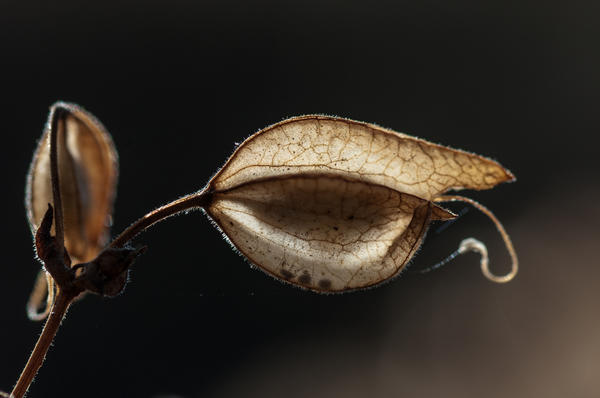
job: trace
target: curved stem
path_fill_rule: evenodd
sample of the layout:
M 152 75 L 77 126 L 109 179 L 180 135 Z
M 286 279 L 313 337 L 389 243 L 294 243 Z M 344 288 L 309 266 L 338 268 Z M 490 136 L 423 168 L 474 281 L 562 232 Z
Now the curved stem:
M 15 398 L 22 398 L 26 393 L 30 385 L 42 364 L 45 358 L 47 352 L 57 332 L 62 320 L 68 309 L 74 297 L 62 291 L 59 291 L 47 321 L 26 365 L 21 374 L 11 394 Z
M 210 194 L 206 189 L 201 192 L 196 193 L 185 196 L 158 208 L 147 214 L 133 223 L 116 238 L 111 243 L 108 247 L 119 248 L 124 246 L 134 237 L 154 224 L 174 215 L 193 208 L 197 208 L 206 206 L 210 200 Z

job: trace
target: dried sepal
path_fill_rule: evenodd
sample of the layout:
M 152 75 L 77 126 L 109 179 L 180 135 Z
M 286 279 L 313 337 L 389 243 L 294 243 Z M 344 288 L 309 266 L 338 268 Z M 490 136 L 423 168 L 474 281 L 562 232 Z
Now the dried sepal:
M 372 286 L 388 280 L 401 271 L 415 254 L 431 221 L 450 219 L 455 215 L 432 202 L 450 189 L 488 189 L 502 182 L 514 180 L 514 176 L 497 162 L 481 156 L 435 144 L 373 125 L 340 118 L 321 116 L 302 116 L 283 121 L 258 132 L 242 143 L 200 195 L 209 196 L 208 204 L 203 206 L 232 244 L 253 263 L 274 277 L 311 290 L 329 292 L 343 291 Z
M 75 267 L 81 270 L 73 283 L 82 290 L 90 292 L 107 297 L 114 297 L 122 292 L 127 282 L 128 270 L 138 256 L 147 250 L 145 246 L 137 249 L 129 247 L 123 248 L 106 248 L 93 260 L 89 262 L 76 265 Z
M 98 120 L 92 115 L 76 105 L 62 102 L 57 102 L 51 107 L 47 123 L 33 158 L 27 180 L 26 191 L 26 205 L 29 224 L 33 234 L 37 231 L 49 204 L 53 204 L 50 159 L 50 130 L 56 128 L 59 178 L 64 222 L 64 244 L 74 264 L 90 261 L 97 256 L 106 244 L 118 173 L 118 157 L 110 135 Z M 41 275 L 28 304 L 28 312 L 31 319 L 42 319 L 47 311 L 39 313 L 34 310 L 42 306 L 45 287 Z M 48 293 L 48 304 L 53 290 L 52 285 Z

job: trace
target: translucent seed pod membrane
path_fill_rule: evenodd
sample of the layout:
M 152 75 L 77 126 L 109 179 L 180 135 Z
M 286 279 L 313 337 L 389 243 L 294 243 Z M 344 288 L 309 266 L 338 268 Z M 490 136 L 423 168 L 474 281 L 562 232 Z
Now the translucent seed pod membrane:
M 26 202 L 28 221 L 34 235 L 50 203 L 54 205 L 51 177 L 50 156 L 50 129 L 56 128 L 57 142 L 59 185 L 64 221 L 64 240 L 66 249 L 72 260 L 72 265 L 93 260 L 107 243 L 110 217 L 112 212 L 118 174 L 118 156 L 110 136 L 102 124 L 92 115 L 77 105 L 61 102 L 57 102 L 51 107 L 47 123 L 34 155 L 28 176 L 26 188 Z M 36 299 L 29 303 L 31 307 L 40 307 L 40 297 L 44 296 L 40 289 L 45 289 L 44 284 L 38 283 Z
M 454 214 L 435 203 L 449 190 L 470 189 L 489 189 L 500 183 L 514 180 L 514 176 L 497 162 L 481 156 L 435 144 L 374 125 L 335 117 L 309 115 L 286 120 L 258 132 L 241 144 L 200 195 L 210 195 L 210 200 L 205 209 L 233 245 L 254 264 L 276 278 L 314 291 L 337 292 L 373 286 L 394 277 L 407 265 L 420 245 L 431 221 L 452 219 Z

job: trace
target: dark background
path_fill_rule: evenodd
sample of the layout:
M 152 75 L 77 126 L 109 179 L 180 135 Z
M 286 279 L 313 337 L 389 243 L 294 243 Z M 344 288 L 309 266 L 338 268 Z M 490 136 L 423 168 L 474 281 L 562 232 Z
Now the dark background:
M 114 300 L 90 296 L 72 307 L 32 388 L 30 397 L 276 397 L 330 396 L 503 397 L 594 397 L 600 395 L 600 271 L 598 256 L 598 140 L 600 85 L 599 2 L 491 1 L 287 2 L 283 1 L 101 2 L 64 1 L 40 3 L 6 0 L 0 4 L 0 114 L 2 118 L 2 270 L 0 274 L 0 389 L 11 389 L 43 325 L 27 320 L 24 307 L 37 270 L 23 204 L 25 175 L 50 104 L 59 99 L 79 103 L 97 116 L 111 132 L 119 152 L 121 168 L 113 234 L 149 210 L 179 196 L 200 189 L 246 135 L 286 117 L 309 113 L 326 113 L 366 121 L 495 158 L 517 175 L 518 181 L 487 192 L 465 192 L 494 210 L 511 234 L 523 265 L 517 279 L 506 285 L 496 285 L 481 277 L 476 254 L 465 255 L 443 269 L 424 275 L 409 273 L 380 288 L 345 295 L 323 296 L 286 286 L 251 268 L 233 252 L 200 212 L 168 220 L 136 240 L 150 248 L 135 266 L 126 292 Z M 508 269 L 508 256 L 493 225 L 476 211 L 471 211 L 440 234 L 435 224 L 412 269 L 433 264 L 455 249 L 462 238 L 472 235 L 488 243 L 492 264 L 499 274 Z

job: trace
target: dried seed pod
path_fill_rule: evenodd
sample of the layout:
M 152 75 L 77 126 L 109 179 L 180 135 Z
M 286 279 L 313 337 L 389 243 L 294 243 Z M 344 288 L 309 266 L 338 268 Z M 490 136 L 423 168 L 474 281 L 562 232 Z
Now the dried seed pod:
M 51 182 L 49 132 L 52 127 L 56 126 L 58 161 L 58 169 L 64 221 L 64 238 L 65 246 L 74 264 L 86 262 L 95 258 L 106 244 L 118 173 L 118 157 L 110 135 L 97 119 L 85 110 L 73 104 L 58 102 L 51 107 L 47 123 L 34 155 L 28 176 L 26 188 L 26 204 L 29 223 L 34 235 L 46 211 L 49 203 L 53 204 L 53 194 Z M 31 319 L 43 319 L 47 312 L 37 313 L 44 295 L 42 291 L 48 287 L 43 282 L 38 282 L 28 304 L 28 311 Z M 53 289 L 52 285 L 47 296 L 51 299 Z
M 274 277 L 316 291 L 342 291 L 372 286 L 387 280 L 400 272 L 414 255 L 431 221 L 450 219 L 455 215 L 433 203 L 450 189 L 487 189 L 514 178 L 511 173 L 496 162 L 481 156 L 442 146 L 373 125 L 340 118 L 321 116 L 304 116 L 286 120 L 260 131 L 241 144 L 200 195 L 209 195 L 208 204 L 202 205 L 233 245 L 253 263 Z

